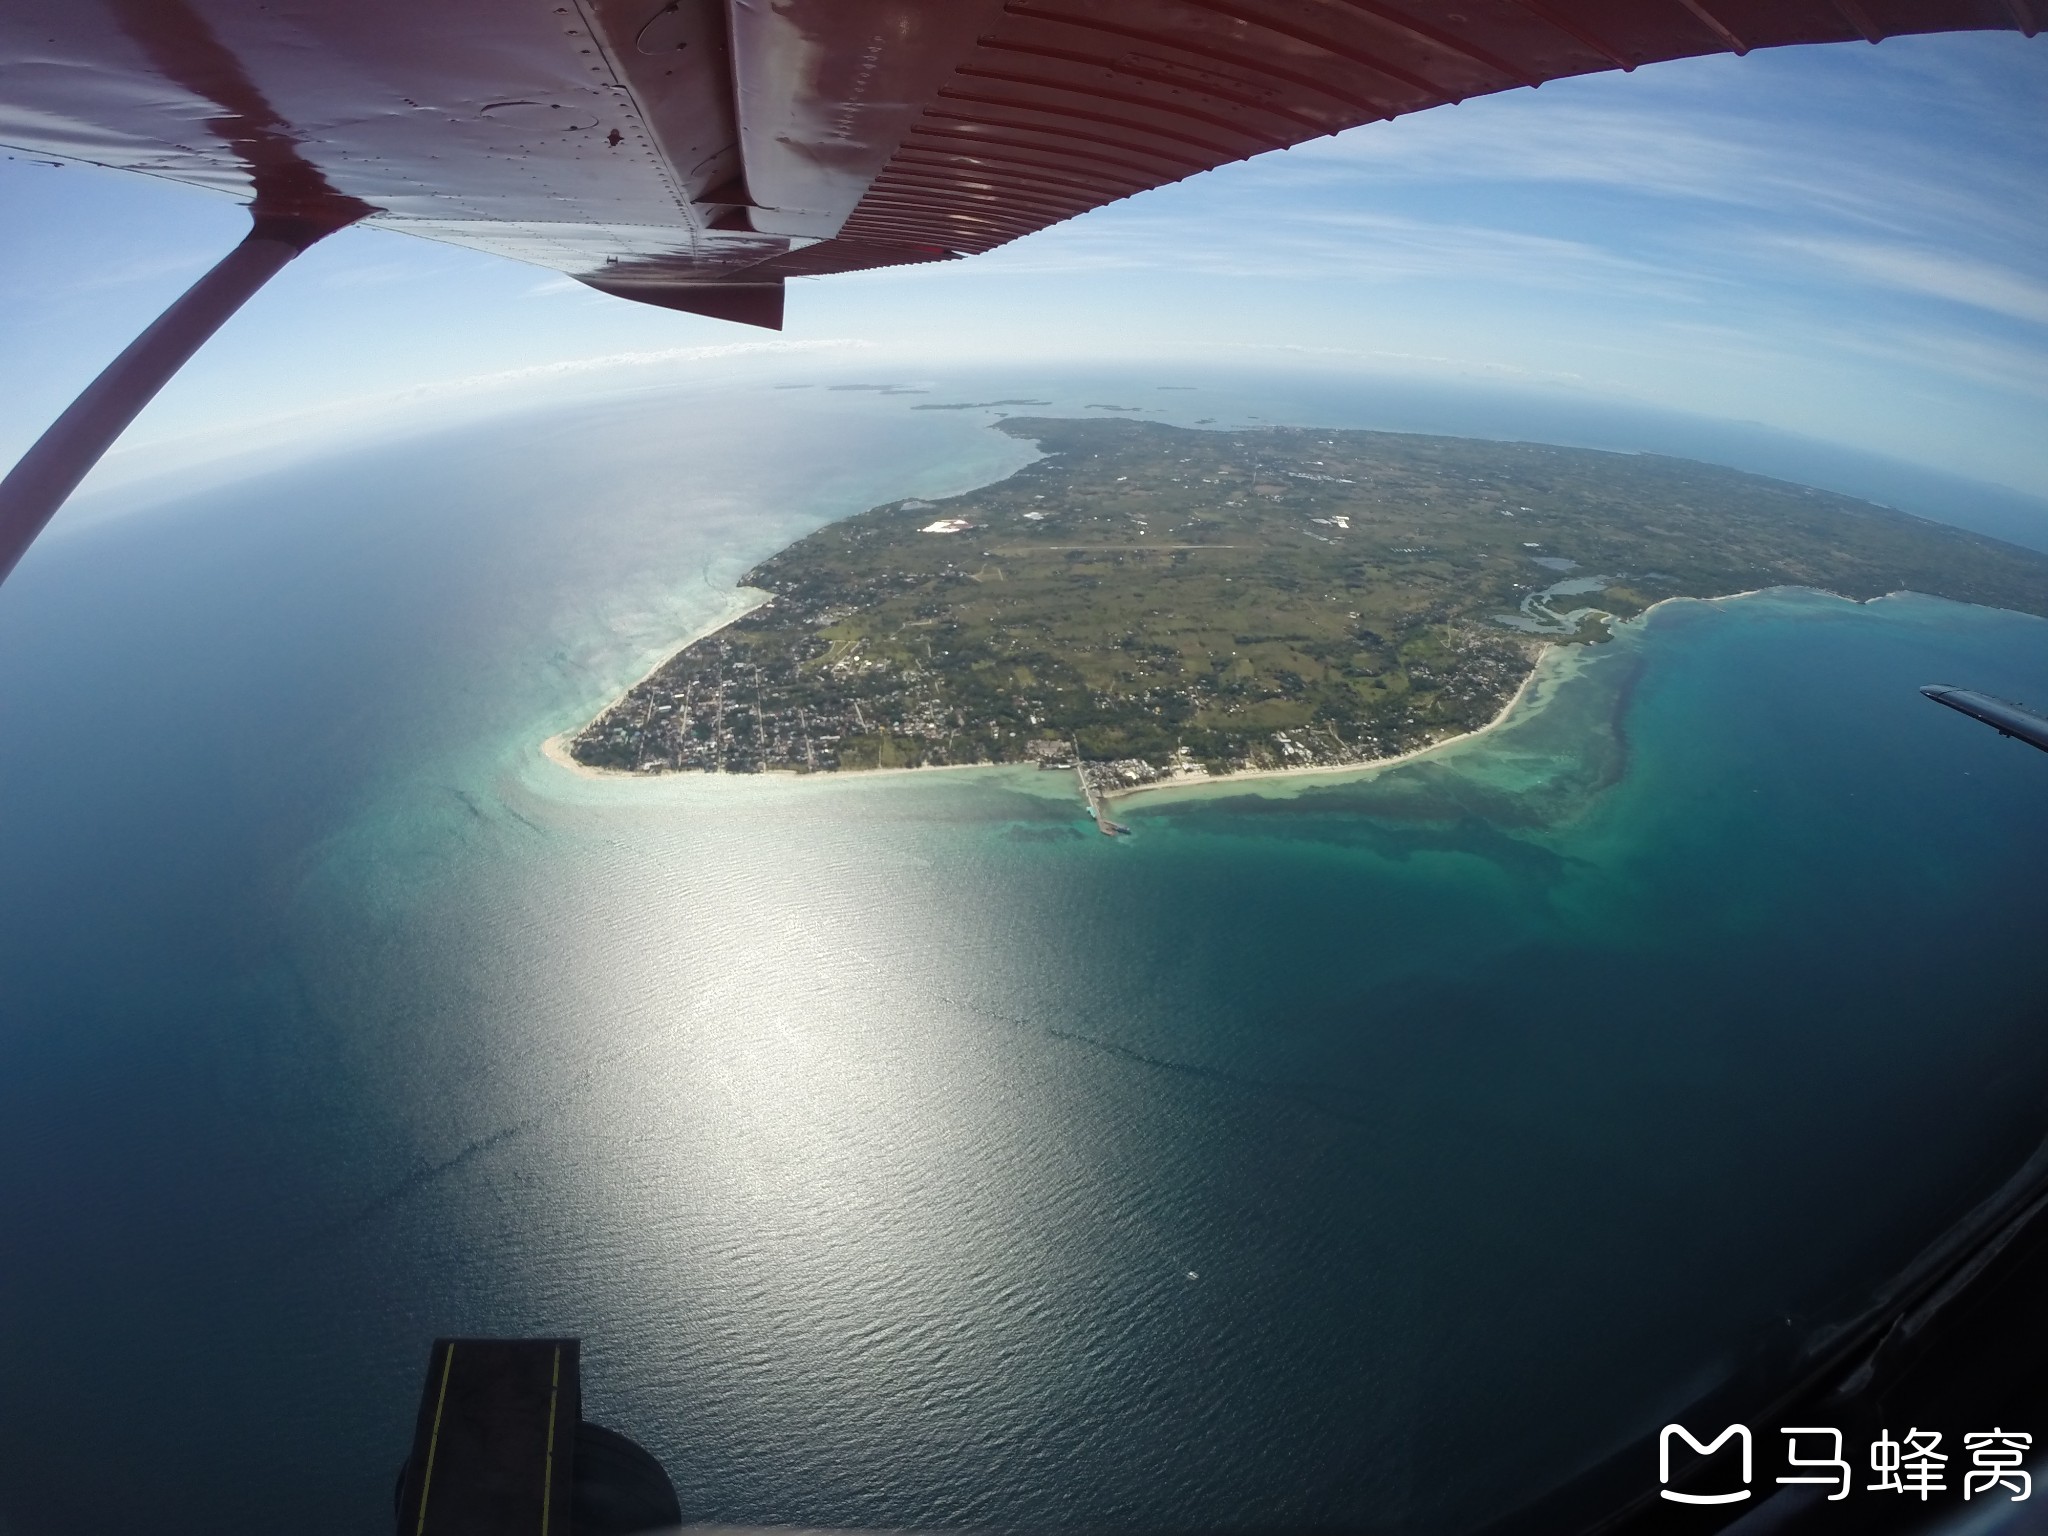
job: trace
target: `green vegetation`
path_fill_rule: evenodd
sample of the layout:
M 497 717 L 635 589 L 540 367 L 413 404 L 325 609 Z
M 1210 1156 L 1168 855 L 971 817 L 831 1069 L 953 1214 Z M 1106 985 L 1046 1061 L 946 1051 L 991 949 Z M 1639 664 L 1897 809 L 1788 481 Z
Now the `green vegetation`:
M 2048 557 L 1846 497 L 1679 459 L 1396 434 L 1286 429 L 1200 432 L 1126 420 L 1008 419 L 997 429 L 1038 441 L 1047 455 L 1001 483 L 940 503 L 901 501 L 822 528 L 745 576 L 771 600 L 673 658 L 575 738 L 580 762 L 628 770 L 868 767 L 1021 760 L 1116 762 L 1125 782 L 1167 770 L 1348 762 L 1388 756 L 1481 726 L 1516 692 L 1541 645 L 1605 639 L 1604 614 L 1627 618 L 1660 599 L 1804 584 L 1862 600 L 1903 589 L 2048 616 Z

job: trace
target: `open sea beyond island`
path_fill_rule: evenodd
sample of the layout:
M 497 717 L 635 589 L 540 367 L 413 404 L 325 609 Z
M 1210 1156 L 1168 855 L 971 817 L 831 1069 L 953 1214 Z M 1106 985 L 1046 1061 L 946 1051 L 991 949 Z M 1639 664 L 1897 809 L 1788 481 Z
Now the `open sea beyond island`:
M 2048 705 L 2048 621 L 1908 595 L 1862 605 L 1799 590 L 1659 606 L 1605 645 L 1557 654 L 1502 728 L 1387 772 L 1176 789 L 1119 802 L 1131 838 L 1097 837 L 1067 775 L 1019 767 L 889 775 L 578 777 L 538 751 L 731 607 L 736 576 L 824 522 L 896 498 L 953 495 L 1030 458 L 983 410 L 915 411 L 917 403 L 1025 399 L 1034 415 L 1172 402 L 1156 419 L 1246 421 L 1251 384 L 1142 396 L 1138 381 L 995 379 L 912 397 L 825 388 L 643 395 L 383 446 L 80 526 L 45 541 L 0 597 L 0 1348 L 0 1528 L 11 1535 L 382 1529 L 433 1335 L 565 1332 L 585 1339 L 585 1412 L 656 1451 L 695 1521 L 829 1525 L 1354 1526 L 1427 1533 L 1464 1531 L 1559 1482 L 1862 1295 L 1989 1190 L 2048 1133 L 2038 873 L 2048 862 L 2048 761 L 1917 695 L 1941 681 Z M 1276 419 L 1686 450 L 1637 423 L 1523 424 L 1500 399 L 1436 397 L 1430 421 L 1306 388 Z M 2015 538 L 2012 502 L 1989 498 L 1982 522 Z

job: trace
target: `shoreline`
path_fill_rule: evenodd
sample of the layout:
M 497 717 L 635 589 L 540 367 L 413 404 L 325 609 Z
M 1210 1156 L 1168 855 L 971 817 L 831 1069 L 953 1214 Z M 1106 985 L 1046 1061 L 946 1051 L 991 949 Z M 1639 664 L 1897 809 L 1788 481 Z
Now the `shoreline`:
M 1347 762 L 1233 770 L 1224 774 L 1188 775 L 1099 792 L 1104 804 L 1144 795 L 1212 789 L 1229 791 L 1261 781 L 1305 779 L 1311 777 L 1352 775 L 1365 778 L 1482 738 L 1509 722 L 1558 659 L 1587 647 L 1545 644 L 1533 659 L 1528 673 L 1496 714 L 1480 726 L 1389 757 Z M 1540 709 L 1548 697 L 1530 701 L 1531 709 Z M 1561 683 L 1573 674 L 1567 670 L 1550 682 Z
M 1297 779 L 1310 776 L 1351 774 L 1369 776 L 1483 737 L 1508 722 L 1525 703 L 1539 709 L 1547 699 L 1529 699 L 1561 654 L 1587 649 L 1548 643 L 1537 653 L 1521 683 L 1496 714 L 1479 727 L 1391 757 L 1364 761 L 1244 770 L 1218 775 L 1191 776 L 1099 792 L 1103 804 L 1145 794 L 1213 788 L 1233 789 L 1262 780 Z M 1030 767 L 1026 762 L 983 762 L 799 773 L 791 769 L 766 769 L 754 774 L 698 773 L 690 775 L 590 767 L 575 760 L 567 748 L 582 727 L 547 736 L 539 745 L 543 759 L 580 777 L 596 781 L 657 780 L 688 777 L 737 780 L 775 778 L 779 783 L 809 780 L 857 781 L 929 773 L 1018 770 Z M 740 618 L 743 612 L 699 632 L 672 651 L 631 686 L 637 686 L 682 650 Z M 1559 684 L 1571 675 L 1569 671 L 1547 681 Z
M 735 587 L 731 593 L 741 604 L 713 622 L 701 627 L 667 650 L 641 674 L 616 692 L 611 702 L 602 706 L 580 726 L 571 727 L 545 738 L 539 746 L 544 758 L 580 776 L 596 779 L 658 777 L 630 771 L 594 768 L 576 761 L 568 750 L 569 743 L 626 698 L 633 690 L 653 677 L 689 647 L 731 625 L 768 602 L 773 594 L 757 588 Z
M 1540 649 L 1518 687 L 1493 717 L 1474 729 L 1390 757 L 1350 762 L 1236 770 L 1220 775 L 1185 776 L 1098 792 L 1103 805 L 1139 796 L 1203 791 L 1250 792 L 1257 783 L 1349 775 L 1364 778 L 1473 742 L 1501 728 L 1524 709 L 1541 709 L 1551 696 L 1530 697 L 1548 683 L 1554 688 L 1576 674 L 1578 658 L 1596 653 L 1590 645 L 1549 642 Z M 548 736 L 539 746 L 543 758 L 581 778 L 600 781 L 649 781 L 686 778 L 747 780 L 774 778 L 777 782 L 852 781 L 927 773 L 1016 770 L 1030 766 L 1022 762 L 942 764 L 802 773 L 788 769 L 767 769 L 751 774 L 660 772 L 596 768 L 575 761 L 567 747 L 587 724 Z M 1645 623 L 1659 609 L 1676 602 L 1722 603 L 1782 591 L 1807 591 L 1859 605 L 1902 594 L 1907 588 L 1862 601 L 1820 588 L 1777 586 L 1702 597 L 1680 594 L 1660 599 L 1630 619 L 1609 618 L 1610 634 Z M 757 599 L 694 633 L 672 649 L 618 695 L 619 699 L 657 672 L 683 650 L 753 612 L 772 596 L 757 589 L 739 588 Z
M 803 773 L 793 769 L 772 768 L 753 773 L 733 773 L 701 770 L 654 772 L 592 767 L 576 761 L 569 753 L 567 745 L 579 732 L 571 729 L 547 738 L 540 743 L 540 754 L 549 762 L 588 780 L 656 782 L 666 780 L 730 781 L 739 782 L 766 780 L 791 783 L 809 781 L 857 781 L 917 774 L 1028 769 L 1033 765 L 1023 762 L 952 763 L 865 769 L 837 769 Z
M 1477 728 L 1391 757 L 1354 762 L 1239 770 L 1220 775 L 1185 776 L 1099 792 L 1104 804 L 1143 795 L 1216 789 L 1225 790 L 1263 780 L 1298 780 L 1318 775 L 1372 777 L 1381 772 L 1470 743 L 1507 724 L 1526 700 L 1532 710 L 1541 709 L 1549 698 L 1526 699 L 1533 689 L 1545 681 L 1560 685 L 1576 673 L 1579 658 L 1597 654 L 1590 644 L 1550 642 L 1534 658 L 1529 673 L 1496 715 Z M 1867 599 L 1855 599 L 1825 588 L 1782 585 L 1700 597 L 1680 593 L 1660 599 L 1626 620 L 1607 614 L 1612 638 L 1625 628 L 1642 626 L 1657 610 L 1667 605 L 1691 602 L 1717 604 L 1781 592 L 1802 591 L 1862 606 L 1907 594 L 1911 589 L 1902 588 Z M 1554 669 L 1567 662 L 1570 668 L 1546 680 L 1546 668 Z

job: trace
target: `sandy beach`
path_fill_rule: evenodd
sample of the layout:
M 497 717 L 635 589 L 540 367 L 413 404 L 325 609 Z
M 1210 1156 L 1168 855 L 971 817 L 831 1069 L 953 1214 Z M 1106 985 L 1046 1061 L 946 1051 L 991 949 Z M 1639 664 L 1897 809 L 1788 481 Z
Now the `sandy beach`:
M 691 646 L 729 626 L 769 601 L 772 594 L 759 589 L 740 587 L 733 590 L 734 605 L 715 620 L 702 626 L 666 650 L 638 677 L 617 691 L 610 701 L 594 712 L 584 724 L 563 731 L 542 741 L 540 750 L 547 760 L 578 775 L 594 779 L 611 779 L 648 777 L 635 772 L 594 768 L 577 762 L 570 754 L 569 747 L 577 735 Z
M 1520 716 L 1540 709 L 1595 651 L 1584 644 L 1549 644 L 1537 656 L 1528 675 L 1495 716 L 1481 727 L 1394 756 L 1357 762 L 1240 770 L 1220 775 L 1192 774 L 1147 784 L 1102 791 L 1104 802 L 1141 796 L 1200 790 L 1228 791 L 1259 781 L 1297 781 L 1305 778 L 1343 776 L 1366 779 L 1416 760 L 1438 755 L 1478 740 Z M 1612 630 L 1639 627 L 1666 604 L 1693 602 L 1716 604 L 1757 596 L 1782 588 L 1762 588 L 1701 598 L 1682 595 L 1661 599 L 1630 619 L 1609 618 Z
M 1460 748 L 1543 706 L 1579 670 L 1594 648 L 1578 644 L 1550 644 L 1537 654 L 1521 684 L 1493 718 L 1477 728 L 1391 757 L 1362 761 L 1240 770 L 1225 774 L 1192 773 L 1137 786 L 1101 791 L 1104 804 L 1148 795 L 1245 792 L 1257 784 L 1340 777 L 1367 779 L 1405 764 Z M 871 779 L 882 776 L 1017 769 L 1019 763 L 978 763 L 842 770 L 808 775 L 780 769 L 765 770 L 781 781 L 811 778 L 822 780 Z M 665 778 L 671 775 L 589 767 L 574 760 L 568 748 L 583 726 L 547 738 L 540 747 L 546 760 L 584 778 L 603 780 Z M 655 674 L 682 650 L 728 625 L 765 602 L 768 594 L 749 591 L 746 606 L 706 626 L 670 650 L 630 687 Z M 1685 602 L 1724 603 L 1783 589 L 1767 588 L 1703 598 L 1678 596 L 1662 599 L 1631 619 L 1610 621 L 1615 629 L 1640 626 L 1666 604 Z
M 1411 762 L 1434 756 L 1480 739 L 1523 714 L 1542 708 L 1562 683 L 1575 673 L 1589 648 L 1581 645 L 1547 645 L 1534 660 L 1528 674 L 1494 717 L 1477 728 L 1389 757 L 1350 762 L 1239 770 L 1220 775 L 1192 774 L 1147 784 L 1103 791 L 1104 802 L 1130 799 L 1139 796 L 1205 791 L 1228 793 L 1242 791 L 1257 783 L 1339 777 L 1366 779 Z
M 685 776 L 712 778 L 749 779 L 772 778 L 779 782 L 868 780 L 909 775 L 1020 769 L 1031 765 L 1017 762 L 993 763 L 940 764 L 868 769 L 824 770 L 817 772 L 800 772 L 792 769 L 768 768 L 757 774 L 705 773 L 693 770 L 648 773 L 635 770 L 599 768 L 579 763 L 570 755 L 569 748 L 581 727 L 552 736 L 541 742 L 541 754 L 550 762 L 587 779 L 612 781 L 668 779 Z
M 1104 802 L 1142 795 L 1205 790 L 1230 792 L 1243 790 L 1258 782 L 1342 775 L 1368 777 L 1414 760 L 1435 755 L 1488 734 L 1526 710 L 1539 708 L 1576 669 L 1577 654 L 1586 650 L 1580 646 L 1546 646 L 1512 696 L 1492 719 L 1478 728 L 1399 755 L 1369 761 L 1244 770 L 1222 775 L 1191 775 L 1150 784 L 1102 792 Z M 779 781 L 810 779 L 839 781 L 934 773 L 1014 770 L 1027 765 L 1016 763 L 978 763 L 844 770 L 810 774 L 774 769 L 747 778 L 773 776 Z M 546 760 L 583 778 L 595 780 L 665 779 L 673 775 L 593 767 L 577 762 L 568 750 L 581 727 L 550 736 L 540 746 Z M 731 622 L 729 618 L 684 642 L 689 645 Z

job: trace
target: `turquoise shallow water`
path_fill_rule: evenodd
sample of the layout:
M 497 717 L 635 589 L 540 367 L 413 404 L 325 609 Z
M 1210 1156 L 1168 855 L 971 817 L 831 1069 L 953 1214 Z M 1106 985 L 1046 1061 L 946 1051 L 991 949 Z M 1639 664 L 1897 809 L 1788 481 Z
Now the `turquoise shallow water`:
M 2048 623 L 1906 596 L 1860 607 L 1805 592 L 1666 606 L 1584 661 L 1540 709 L 1475 743 L 1366 781 L 1310 780 L 1128 802 L 1129 840 L 1089 830 L 1064 776 L 1013 770 L 817 780 L 589 781 L 545 763 L 535 746 L 717 606 L 732 574 L 824 516 L 1002 470 L 974 423 L 845 398 L 802 407 L 738 402 L 691 437 L 646 401 L 608 419 L 526 423 L 262 483 L 193 510 L 106 528 L 43 553 L 0 607 L 0 886 L 13 922 L 0 942 L 0 1220 L 19 1237 L 0 1276 L 0 1327 L 15 1388 L 0 1399 L 0 1514 L 18 1531 L 377 1528 L 432 1334 L 562 1329 L 585 1337 L 588 1410 L 658 1450 L 697 1519 L 853 1524 L 1293 1522 L 1457 1531 L 1563 1478 L 1868 1288 L 1991 1185 L 2048 1130 L 2038 899 L 2048 762 L 1918 698 L 1922 681 L 2048 695 Z M 600 462 L 608 498 L 561 514 Z

